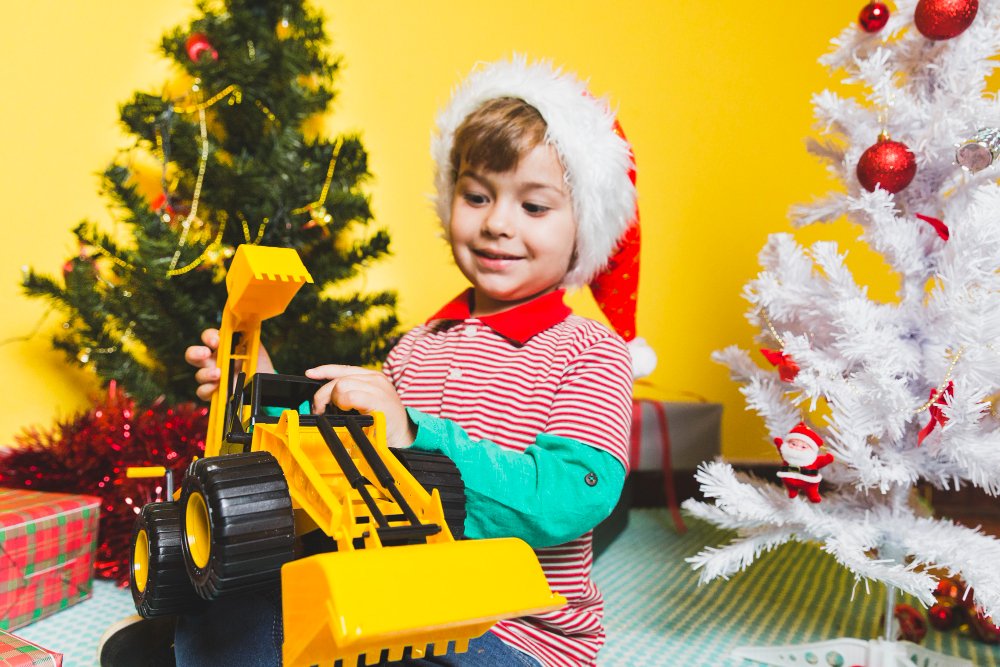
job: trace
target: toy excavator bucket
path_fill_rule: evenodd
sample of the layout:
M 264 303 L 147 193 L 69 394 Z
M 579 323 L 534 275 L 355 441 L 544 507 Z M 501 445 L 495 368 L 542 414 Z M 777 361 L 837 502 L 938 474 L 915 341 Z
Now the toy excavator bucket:
M 229 299 L 228 306 L 238 321 L 251 316 L 261 321 L 282 313 L 302 285 L 313 281 L 295 249 L 249 245 L 239 246 L 226 276 Z
M 283 663 L 287 666 L 376 664 L 384 654 L 391 660 L 401 659 L 407 646 L 413 658 L 446 652 L 449 642 L 455 642 L 457 652 L 466 650 L 468 641 L 483 634 L 498 620 L 540 613 L 565 605 L 565 599 L 552 592 L 530 546 L 518 539 L 504 538 L 423 544 L 320 554 L 285 564 L 281 570 L 284 625 Z

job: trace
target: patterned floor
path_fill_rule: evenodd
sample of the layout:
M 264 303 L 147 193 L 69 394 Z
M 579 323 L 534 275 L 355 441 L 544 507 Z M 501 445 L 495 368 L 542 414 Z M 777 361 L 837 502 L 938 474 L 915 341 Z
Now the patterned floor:
M 665 509 L 633 509 L 628 527 L 600 558 L 595 567 L 595 578 L 606 596 L 608 642 L 601 655 L 601 667 L 734 667 L 754 664 L 727 658 L 731 649 L 741 646 L 766 646 L 821 641 L 838 637 L 877 638 L 885 591 L 874 584 L 869 595 L 862 584 L 855 589 L 853 578 L 828 555 L 808 544 L 788 544 L 764 556 L 748 570 L 729 579 L 698 587 L 696 575 L 684 560 L 706 546 L 728 542 L 728 534 L 704 523 L 689 521 L 689 532 L 679 537 Z M 942 654 L 965 657 L 978 666 L 1000 666 L 1000 648 L 978 643 L 955 632 L 941 633 L 931 629 L 923 645 Z
M 95 581 L 91 598 L 56 614 L 14 631 L 16 635 L 34 643 L 64 654 L 63 667 L 97 667 L 96 649 L 100 638 L 108 625 L 135 613 L 130 591 L 121 589 L 106 581 Z
M 874 588 L 869 596 L 862 585 L 854 590 L 853 579 L 828 556 L 810 545 L 791 544 L 765 556 L 747 572 L 698 588 L 696 575 L 683 560 L 705 545 L 726 542 L 726 534 L 702 523 L 689 522 L 690 530 L 683 536 L 677 535 L 667 512 L 661 509 L 638 509 L 631 512 L 629 526 L 598 560 L 594 574 L 607 599 L 608 642 L 601 654 L 601 667 L 740 667 L 740 662 L 726 657 L 734 647 L 818 641 L 839 636 L 870 638 L 877 635 L 884 593 Z M 23 638 L 65 653 L 64 667 L 94 667 L 97 643 L 106 626 L 134 612 L 130 594 L 105 582 L 95 582 L 93 598 L 15 632 Z M 977 666 L 1000 667 L 1000 649 L 972 641 L 956 633 L 931 632 L 923 644 L 942 653 L 970 658 Z

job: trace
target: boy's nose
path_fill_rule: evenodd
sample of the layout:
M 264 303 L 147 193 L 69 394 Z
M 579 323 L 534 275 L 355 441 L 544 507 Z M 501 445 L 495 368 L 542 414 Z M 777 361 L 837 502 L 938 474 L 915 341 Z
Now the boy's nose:
M 511 218 L 509 212 L 502 207 L 495 207 L 483 218 L 482 230 L 484 234 L 491 236 L 509 236 L 511 232 L 512 226 Z

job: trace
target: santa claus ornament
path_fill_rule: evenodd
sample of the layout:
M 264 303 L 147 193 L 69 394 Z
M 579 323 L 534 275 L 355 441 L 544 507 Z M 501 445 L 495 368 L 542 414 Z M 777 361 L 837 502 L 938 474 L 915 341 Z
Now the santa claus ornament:
M 777 475 L 785 485 L 789 498 L 796 498 L 801 491 L 814 504 L 822 501 L 819 491 L 819 485 L 823 477 L 819 470 L 834 461 L 833 455 L 821 450 L 823 442 L 818 434 L 800 422 L 783 438 L 775 438 L 774 442 L 782 459 L 782 466 Z

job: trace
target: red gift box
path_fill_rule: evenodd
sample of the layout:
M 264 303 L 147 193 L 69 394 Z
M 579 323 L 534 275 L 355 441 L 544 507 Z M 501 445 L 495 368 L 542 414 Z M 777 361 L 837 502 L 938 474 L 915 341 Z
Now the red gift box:
M 12 630 L 54 613 L 89 597 L 91 593 L 93 565 L 97 539 L 100 499 L 90 496 L 8 489 L 0 489 L 0 630 Z
M 26 641 L 14 635 L 0 631 L 0 666 L 5 667 L 62 667 L 62 655 Z

